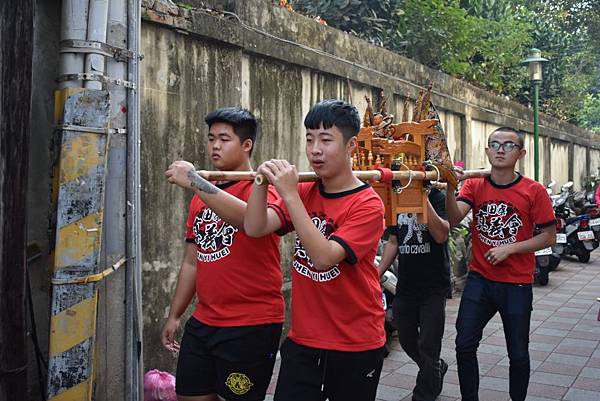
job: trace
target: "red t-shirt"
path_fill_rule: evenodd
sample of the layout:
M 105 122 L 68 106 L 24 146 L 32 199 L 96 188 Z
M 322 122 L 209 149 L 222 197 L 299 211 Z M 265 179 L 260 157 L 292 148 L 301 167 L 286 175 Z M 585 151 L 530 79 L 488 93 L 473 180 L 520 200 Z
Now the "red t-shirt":
M 222 221 L 197 195 L 191 201 L 187 223 L 186 241 L 195 243 L 197 248 L 196 293 L 198 302 L 192 316 L 206 324 L 219 327 L 243 326 L 284 322 L 284 299 L 281 291 L 282 283 L 282 275 L 280 266 L 279 237 L 275 234 L 257 238 L 248 237 L 244 232 Z M 235 182 L 217 186 L 241 200 L 247 201 L 252 189 L 252 182 Z M 270 187 L 268 197 L 272 202 L 278 198 L 275 190 Z
M 489 280 L 501 282 L 518 283 L 532 283 L 535 264 L 534 253 L 511 254 L 507 259 L 494 266 L 485 259 L 484 255 L 490 249 L 501 245 L 524 241 L 532 238 L 535 226 L 546 227 L 555 224 L 555 217 L 550 198 L 542 185 L 535 181 L 520 175 L 516 181 L 510 184 L 504 185 L 495 184 L 490 178 L 475 178 L 466 180 L 457 199 L 466 202 L 471 206 L 473 211 L 472 232 L 472 260 L 470 264 L 470 269 L 479 273 Z
M 364 351 L 379 348 L 385 344 L 384 314 L 379 276 L 374 264 L 377 245 L 384 229 L 384 207 L 380 198 L 367 183 L 355 189 L 339 193 L 325 193 L 319 182 L 298 184 L 299 194 L 308 213 L 315 225 L 326 238 L 337 242 L 346 250 L 346 259 L 325 271 L 313 270 L 311 261 L 298 238 L 295 244 L 292 274 L 292 322 L 288 337 L 298 344 L 315 348 L 343 351 Z M 281 199 L 269 206 L 276 211 L 282 223 L 280 234 L 294 230 L 285 202 Z

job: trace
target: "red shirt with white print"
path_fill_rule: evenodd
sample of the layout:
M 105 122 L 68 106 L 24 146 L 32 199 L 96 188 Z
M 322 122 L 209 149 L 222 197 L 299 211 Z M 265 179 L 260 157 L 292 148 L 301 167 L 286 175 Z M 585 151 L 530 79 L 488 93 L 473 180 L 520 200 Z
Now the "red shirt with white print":
M 325 237 L 340 244 L 346 250 L 346 258 L 338 264 L 324 271 L 316 271 L 297 236 L 294 250 L 292 274 L 292 322 L 288 337 L 298 344 L 315 348 L 343 351 L 365 351 L 381 347 L 385 344 L 384 314 L 379 276 L 374 264 L 378 242 L 384 230 L 384 207 L 380 198 L 367 183 L 355 189 L 339 193 L 326 193 L 319 182 L 298 184 L 299 195 L 312 221 Z M 280 234 L 293 231 L 294 227 L 284 202 L 280 200 L 268 206 L 276 211 L 282 223 Z
M 513 283 L 532 283 L 535 266 L 534 253 L 512 254 L 506 259 L 496 265 L 492 265 L 484 256 L 488 250 L 502 245 L 525 241 L 532 238 L 535 226 L 542 228 L 555 224 L 555 218 L 551 201 L 544 187 L 537 182 L 519 174 L 515 182 L 504 185 L 494 183 L 490 177 L 482 178 L 475 178 L 466 180 L 457 199 L 468 203 L 473 209 L 473 220 L 471 225 L 472 235 L 472 259 L 470 265 L 470 270 L 475 271 L 491 281 Z
M 281 290 L 282 276 L 280 264 L 279 237 L 275 234 L 254 238 L 247 236 L 244 231 L 227 224 L 204 203 L 196 194 L 191 201 L 187 223 L 186 241 L 196 244 L 197 269 L 196 274 L 196 287 L 197 303 L 193 316 L 198 320 L 211 326 L 222 327 L 244 326 L 284 322 L 284 301 Z M 252 182 L 240 181 L 217 185 L 222 190 L 246 202 L 252 191 Z M 278 198 L 275 190 L 270 186 L 268 199 L 273 202 Z

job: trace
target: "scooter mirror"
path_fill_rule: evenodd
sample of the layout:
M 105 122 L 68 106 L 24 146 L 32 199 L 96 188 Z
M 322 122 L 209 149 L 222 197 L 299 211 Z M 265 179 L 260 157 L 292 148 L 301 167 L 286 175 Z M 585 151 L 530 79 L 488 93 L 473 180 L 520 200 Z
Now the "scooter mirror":
M 561 190 L 566 190 L 570 189 L 573 185 L 574 184 L 573 181 L 567 181 L 566 183 L 562 185 Z
M 555 180 L 551 180 L 547 185 L 548 188 L 551 188 L 555 186 L 556 185 L 556 181 Z

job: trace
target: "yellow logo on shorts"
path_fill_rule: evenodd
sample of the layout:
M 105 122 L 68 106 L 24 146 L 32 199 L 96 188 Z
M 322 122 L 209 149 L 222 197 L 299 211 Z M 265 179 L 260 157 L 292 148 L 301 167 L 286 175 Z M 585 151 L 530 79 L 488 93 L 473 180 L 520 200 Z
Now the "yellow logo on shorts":
M 242 395 L 248 392 L 253 384 L 250 380 L 245 374 L 239 373 L 230 373 L 225 383 L 232 392 L 237 395 Z

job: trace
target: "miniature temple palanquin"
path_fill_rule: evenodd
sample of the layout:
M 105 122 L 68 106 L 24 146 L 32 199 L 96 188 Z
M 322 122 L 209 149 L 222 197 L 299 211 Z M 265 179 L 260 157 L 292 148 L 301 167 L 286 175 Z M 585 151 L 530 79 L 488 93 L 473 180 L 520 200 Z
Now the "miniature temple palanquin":
M 353 157 L 353 170 L 372 170 L 381 167 L 396 171 L 404 170 L 423 171 L 426 152 L 426 139 L 428 135 L 433 135 L 439 120 L 427 119 L 416 122 L 409 122 L 393 123 L 393 116 L 386 113 L 385 108 L 385 97 L 382 103 L 381 113 L 372 113 L 370 99 L 366 98 L 368 106 L 363 121 L 363 126 L 358 135 L 358 148 Z M 427 197 L 422 180 L 403 180 L 390 183 L 375 182 L 371 184 L 383 201 L 385 208 L 385 221 L 387 226 L 396 225 L 398 213 L 415 213 L 419 223 L 425 224 L 427 220 Z M 405 118 L 407 113 L 405 104 Z

